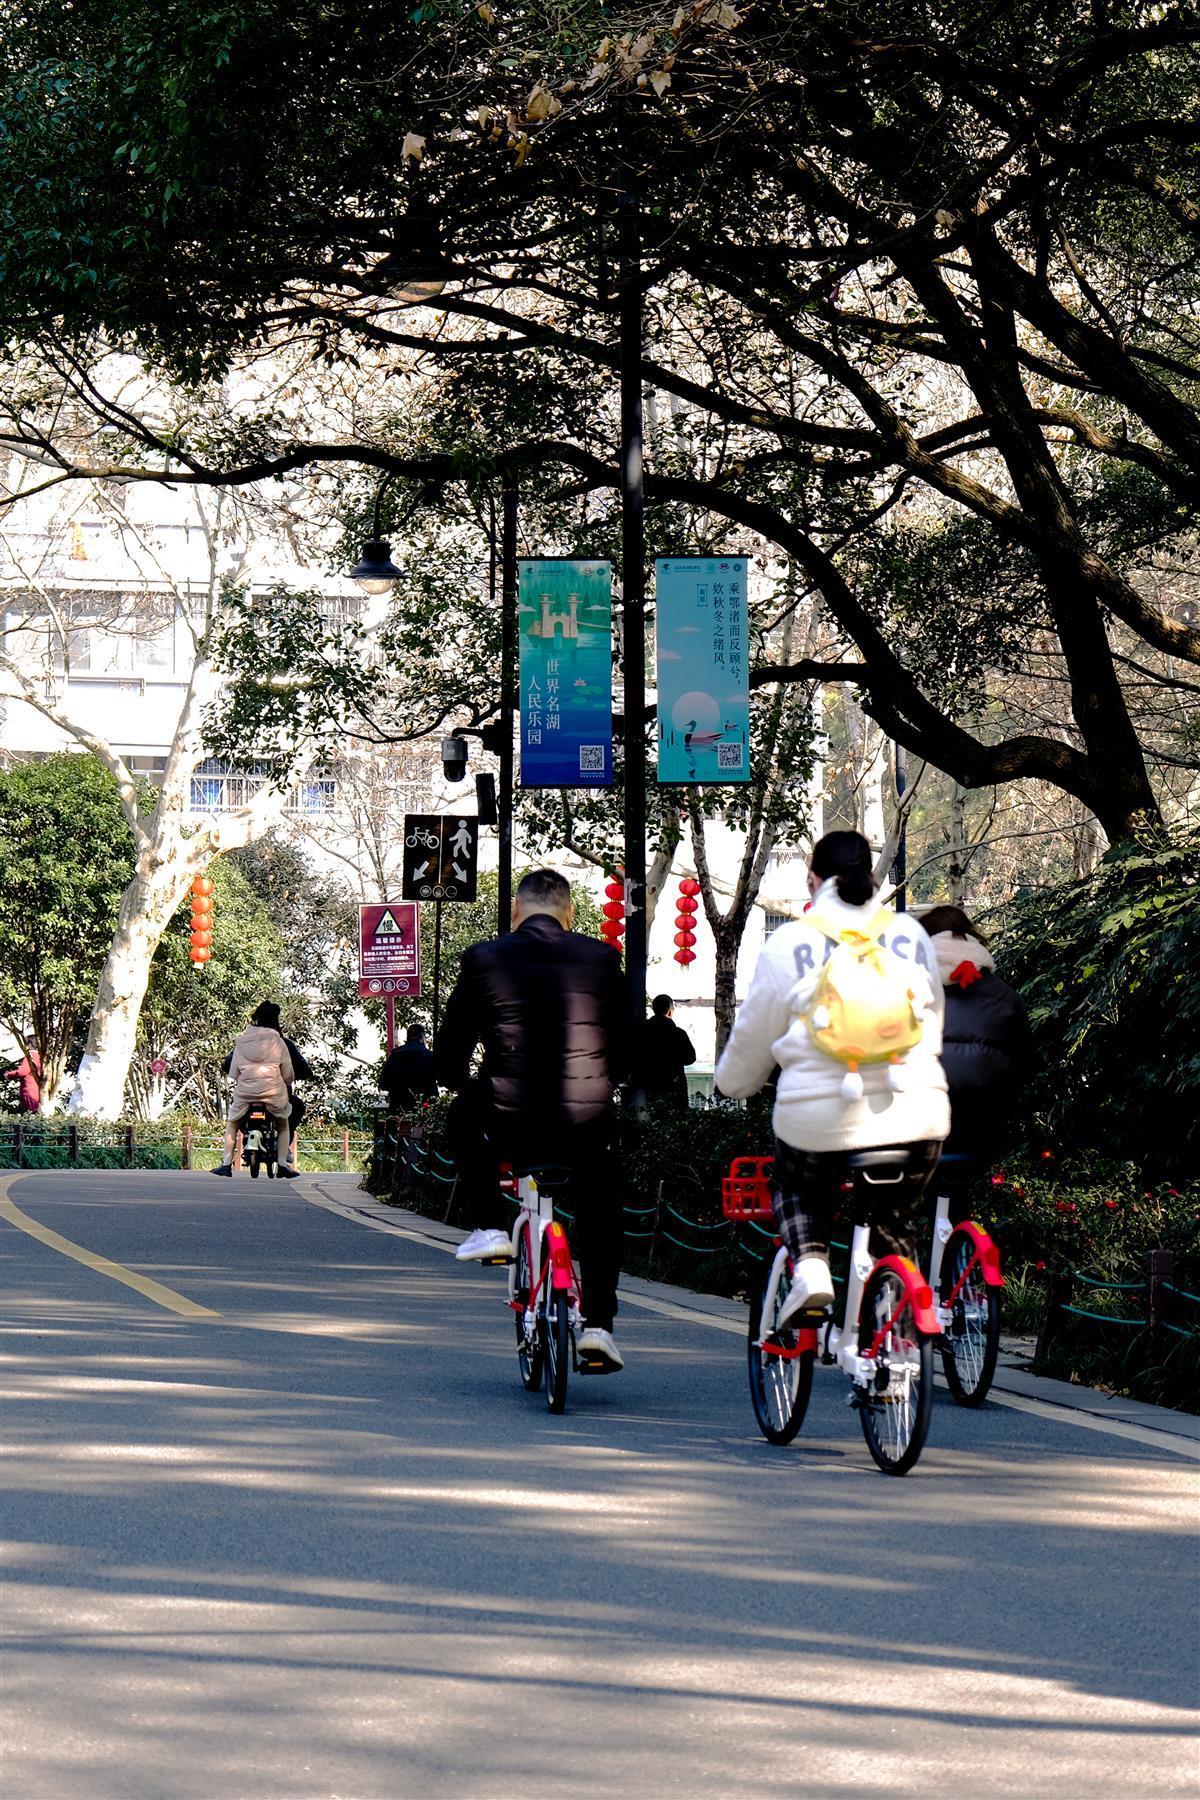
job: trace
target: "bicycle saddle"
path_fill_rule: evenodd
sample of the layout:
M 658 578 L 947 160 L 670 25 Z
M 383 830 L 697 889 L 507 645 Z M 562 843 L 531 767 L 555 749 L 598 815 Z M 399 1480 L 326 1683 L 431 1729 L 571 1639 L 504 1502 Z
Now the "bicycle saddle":
M 543 1185 L 548 1185 L 556 1181 L 565 1181 L 569 1179 L 572 1172 L 568 1166 L 552 1163 L 521 1162 L 513 1165 L 513 1173 L 516 1178 L 531 1176 Z
M 864 1174 L 868 1182 L 881 1185 L 890 1181 L 899 1182 L 907 1174 L 912 1160 L 911 1153 L 904 1147 L 886 1149 L 875 1149 L 850 1152 L 846 1157 L 846 1168 L 852 1172 Z M 892 1176 L 877 1174 L 873 1176 L 871 1171 L 893 1170 Z

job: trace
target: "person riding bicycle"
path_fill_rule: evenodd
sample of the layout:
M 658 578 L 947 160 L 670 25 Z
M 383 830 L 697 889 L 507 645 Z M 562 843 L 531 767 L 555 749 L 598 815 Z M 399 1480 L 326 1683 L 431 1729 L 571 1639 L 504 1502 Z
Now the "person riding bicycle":
M 776 1063 L 780 1069 L 773 1118 L 775 1141 L 773 1197 L 778 1228 L 793 1260 L 792 1287 L 776 1323 L 831 1305 L 833 1290 L 828 1257 L 832 1210 L 845 1173 L 845 1155 L 853 1150 L 904 1148 L 909 1165 L 904 1181 L 886 1190 L 893 1198 L 886 1215 L 876 1214 L 874 1228 L 887 1249 L 913 1258 L 912 1213 L 935 1169 L 950 1120 L 945 1077 L 939 1061 L 943 998 L 934 952 L 926 933 L 911 915 L 882 911 L 877 907 L 870 844 L 857 832 L 837 831 L 825 835 L 813 849 L 808 880 L 811 903 L 804 918 L 775 930 L 763 951 L 715 1073 L 715 1086 L 729 1098 L 747 1098 L 763 1087 Z M 849 1082 L 842 1065 L 820 1048 L 812 1029 L 813 1004 L 821 974 L 842 932 L 856 934 L 858 942 L 878 940 L 903 971 L 922 1027 L 919 1041 L 897 1063 L 866 1064 Z
M 232 1162 L 238 1132 L 252 1106 L 263 1105 L 274 1119 L 278 1133 L 277 1166 L 279 1176 L 296 1179 L 297 1171 L 289 1165 L 291 1090 L 296 1076 L 287 1046 L 280 1029 L 280 1009 L 275 1003 L 264 1002 L 253 1013 L 249 1027 L 237 1038 L 228 1064 L 235 1085 L 228 1112 L 223 1161 L 212 1173 L 232 1178 Z
M 604 942 L 574 933 L 571 887 L 562 875 L 543 868 L 526 875 L 517 888 L 511 934 L 467 949 L 433 1051 L 439 1084 L 458 1090 L 456 1146 L 473 1229 L 456 1253 L 461 1261 L 509 1257 L 511 1246 L 497 1181 L 497 1165 L 504 1161 L 518 1171 L 551 1166 L 566 1173 L 583 1286 L 584 1324 L 578 1351 L 613 1373 L 624 1365 L 612 1335 L 622 1246 L 622 1207 L 608 1164 L 614 1087 L 625 1072 L 627 1035 L 625 985 L 618 952 Z M 471 1057 L 481 1043 L 484 1059 L 478 1083 L 470 1079 Z M 477 1139 L 479 1127 L 489 1139 L 486 1153 Z
M 1020 994 L 999 976 L 985 937 L 963 909 L 953 905 L 937 905 L 922 915 L 922 925 L 930 938 L 944 986 L 945 1008 L 941 1061 L 947 1079 L 951 1110 L 951 1132 L 944 1146 L 944 1153 L 967 1156 L 984 1166 L 1002 1152 L 1033 1053 L 1033 1039 L 1025 1004 Z

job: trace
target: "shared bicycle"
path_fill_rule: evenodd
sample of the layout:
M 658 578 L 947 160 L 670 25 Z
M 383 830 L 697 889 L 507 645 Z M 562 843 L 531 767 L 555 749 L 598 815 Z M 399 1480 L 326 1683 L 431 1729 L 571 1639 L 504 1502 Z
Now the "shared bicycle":
M 824 1363 L 840 1366 L 850 1379 L 849 1403 L 856 1409 L 868 1448 L 879 1469 L 892 1476 L 905 1475 L 917 1462 L 927 1437 L 932 1403 L 933 1345 L 940 1332 L 931 1290 L 913 1261 L 893 1254 L 874 1260 L 870 1251 L 871 1192 L 905 1181 L 909 1163 L 903 1150 L 851 1152 L 846 1159 L 853 1199 L 853 1227 L 842 1318 L 824 1309 L 780 1328 L 778 1319 L 791 1285 L 791 1258 L 781 1240 L 750 1308 L 748 1354 L 751 1398 L 759 1428 L 770 1443 L 786 1444 L 796 1437 L 807 1411 L 818 1349 Z M 768 1157 L 736 1160 L 722 1187 L 726 1216 L 756 1222 L 773 1217 Z
M 508 1304 L 514 1315 L 519 1369 L 523 1387 L 531 1393 L 543 1388 L 548 1411 L 561 1414 L 565 1409 L 570 1371 L 590 1372 L 588 1359 L 577 1351 L 577 1339 L 582 1327 L 582 1286 L 563 1223 L 554 1217 L 553 1188 L 567 1178 L 567 1172 L 547 1165 L 518 1172 L 502 1169 L 501 1186 L 517 1204 L 509 1257 L 494 1259 L 509 1263 Z
M 874 1261 L 869 1248 L 872 1193 L 904 1181 L 908 1169 L 905 1153 L 892 1149 L 848 1154 L 853 1224 L 844 1306 L 840 1320 L 826 1310 L 780 1328 L 776 1323 L 791 1285 L 791 1258 L 778 1237 L 774 1256 L 750 1302 L 748 1354 L 751 1399 L 759 1429 L 772 1444 L 789 1444 L 802 1426 L 809 1402 L 816 1358 L 841 1367 L 851 1379 L 850 1396 L 872 1457 L 885 1474 L 904 1475 L 916 1464 L 927 1438 L 933 1400 L 933 1346 L 937 1342 L 951 1395 L 963 1405 L 981 1405 L 993 1376 L 999 1340 L 1000 1257 L 988 1234 L 973 1221 L 950 1225 L 948 1196 L 940 1182 L 928 1279 L 907 1257 L 886 1256 Z M 770 1180 L 773 1158 L 737 1158 L 722 1186 L 725 1216 L 748 1222 L 774 1221 Z
M 942 1158 L 936 1175 L 937 1195 L 928 1271 L 929 1285 L 938 1298 L 942 1336 L 940 1343 L 943 1373 L 951 1395 L 961 1406 L 981 1406 L 993 1382 L 1000 1342 L 1000 1294 L 1004 1284 L 999 1250 L 985 1229 L 972 1220 L 950 1222 L 950 1187 L 975 1169 L 973 1158 L 951 1154 Z

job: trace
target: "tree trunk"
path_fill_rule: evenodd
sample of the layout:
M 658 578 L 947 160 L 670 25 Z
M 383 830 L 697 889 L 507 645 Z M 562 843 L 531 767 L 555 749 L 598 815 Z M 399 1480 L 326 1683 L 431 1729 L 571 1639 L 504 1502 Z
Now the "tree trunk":
M 715 984 L 714 989 L 715 1049 L 716 1059 L 720 1058 L 733 1027 L 736 1005 L 736 974 L 739 951 L 744 928 L 744 920 L 739 927 L 719 930 L 715 935 Z
M 118 1118 L 123 1108 L 128 1073 L 135 1047 L 138 1021 L 148 982 L 152 960 L 166 927 L 186 894 L 199 863 L 184 858 L 182 841 L 175 854 L 163 859 L 152 846 L 143 847 L 134 876 L 123 893 L 116 932 L 101 973 L 75 1088 L 67 1109 L 70 1114 L 107 1119 Z
M 1104 833 L 1096 820 L 1087 817 L 1080 825 L 1075 835 L 1074 871 L 1076 878 L 1082 879 L 1093 873 L 1107 847 Z
M 887 741 L 880 727 L 864 713 L 856 701 L 846 692 L 844 699 L 846 732 L 854 782 L 853 801 L 854 827 L 870 842 L 873 860 L 877 860 L 887 839 L 885 792 L 888 768 Z
M 950 855 L 947 861 L 947 881 L 950 903 L 959 907 L 963 906 L 966 884 L 966 857 L 967 843 L 965 809 L 965 790 L 955 782 L 951 788 L 950 811 Z

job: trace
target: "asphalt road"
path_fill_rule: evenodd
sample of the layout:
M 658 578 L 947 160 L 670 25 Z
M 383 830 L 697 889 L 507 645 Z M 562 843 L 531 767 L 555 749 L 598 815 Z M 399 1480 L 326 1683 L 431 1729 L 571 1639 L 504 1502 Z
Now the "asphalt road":
M 212 1311 L 183 1317 L 6 1222 L 0 1228 L 8 1363 L 3 1424 L 5 1800 L 508 1800 L 520 1796 L 909 1796 L 1132 1797 L 1197 1793 L 1197 1465 L 1150 1444 L 995 1405 L 967 1414 L 939 1396 L 929 1449 L 906 1481 L 876 1474 L 837 1376 L 819 1375 L 807 1429 L 790 1449 L 771 1449 L 753 1428 L 740 1343 L 733 1335 L 629 1304 L 618 1322 L 626 1373 L 575 1382 L 565 1418 L 522 1393 L 496 1273 L 457 1266 L 442 1247 L 367 1228 L 313 1203 L 307 1180 L 282 1188 L 179 1174 L 25 1175 L 11 1200 L 41 1224 Z

